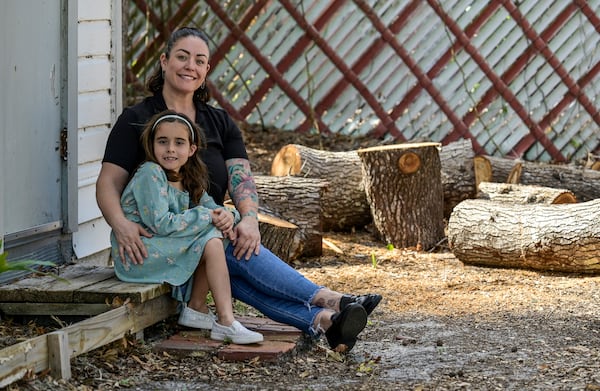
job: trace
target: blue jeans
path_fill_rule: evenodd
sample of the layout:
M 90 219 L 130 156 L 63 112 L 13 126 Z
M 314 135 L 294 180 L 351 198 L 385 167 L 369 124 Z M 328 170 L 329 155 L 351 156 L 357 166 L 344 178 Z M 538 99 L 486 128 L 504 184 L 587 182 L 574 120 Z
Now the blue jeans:
M 314 329 L 313 323 L 316 316 L 323 308 L 312 305 L 311 302 L 316 294 L 322 287 L 312 282 L 267 249 L 261 245 L 259 256 L 253 255 L 247 262 L 245 259 L 237 260 L 233 254 L 234 246 L 230 243 L 227 247 L 225 252 L 230 278 L 233 297 L 255 308 L 271 319 L 281 323 L 293 326 L 315 338 L 320 334 Z

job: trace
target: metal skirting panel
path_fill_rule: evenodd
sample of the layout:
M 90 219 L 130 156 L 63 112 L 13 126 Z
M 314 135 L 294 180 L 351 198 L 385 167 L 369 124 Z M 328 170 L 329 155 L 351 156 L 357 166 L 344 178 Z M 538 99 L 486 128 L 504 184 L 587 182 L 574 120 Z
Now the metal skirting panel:
M 7 254 L 8 263 L 23 260 L 49 261 L 59 265 L 64 263 L 71 258 L 71 242 L 70 235 L 63 235 L 60 228 L 52 230 L 41 230 L 41 232 L 34 232 L 15 234 L 5 236 L 5 241 L 4 250 Z M 11 271 L 0 274 L 0 285 L 23 277 L 31 273 L 27 271 Z M 42 270 L 51 270 L 51 268 L 44 267 Z

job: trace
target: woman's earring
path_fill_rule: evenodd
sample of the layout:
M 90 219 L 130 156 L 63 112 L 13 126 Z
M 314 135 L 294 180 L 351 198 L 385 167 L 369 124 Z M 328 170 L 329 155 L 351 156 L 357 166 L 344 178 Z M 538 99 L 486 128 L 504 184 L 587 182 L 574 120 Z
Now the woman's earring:
M 206 82 L 205 81 L 201 84 L 200 89 L 205 89 L 206 87 Z
M 161 75 L 164 80 L 165 78 L 165 72 L 163 69 Z

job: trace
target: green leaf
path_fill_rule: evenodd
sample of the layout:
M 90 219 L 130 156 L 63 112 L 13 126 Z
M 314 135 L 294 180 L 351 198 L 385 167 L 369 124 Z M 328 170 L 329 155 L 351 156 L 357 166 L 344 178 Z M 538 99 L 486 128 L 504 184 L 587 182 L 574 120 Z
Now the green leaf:
M 53 262 L 49 261 L 25 260 L 12 261 L 9 263 L 7 259 L 8 253 L 5 251 L 0 254 L 0 274 L 5 272 L 12 271 L 27 271 L 44 275 L 48 275 L 53 277 L 61 281 L 69 283 L 69 281 L 54 274 L 42 271 L 35 269 L 35 267 L 44 266 L 54 267 L 57 265 Z M 2 246 L 2 242 L 0 239 L 0 247 Z

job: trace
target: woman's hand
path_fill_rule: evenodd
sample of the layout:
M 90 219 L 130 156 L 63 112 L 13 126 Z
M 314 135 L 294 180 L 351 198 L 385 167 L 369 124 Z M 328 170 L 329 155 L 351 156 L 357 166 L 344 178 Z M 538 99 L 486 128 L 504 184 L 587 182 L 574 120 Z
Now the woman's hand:
M 260 247 L 261 237 L 258 224 L 258 219 L 254 216 L 244 216 L 240 222 L 235 226 L 233 230 L 237 238 L 233 239 L 234 249 L 233 255 L 239 260 L 243 258 L 248 261 L 253 254 L 258 255 L 260 251 Z
M 102 164 L 96 185 L 96 196 L 98 205 L 107 222 L 111 227 L 115 235 L 118 245 L 119 255 L 124 263 L 126 253 L 134 264 L 143 264 L 144 260 L 147 256 L 147 251 L 140 237 L 152 237 L 152 235 L 138 224 L 132 222 L 125 217 L 120 204 L 120 197 L 128 181 L 129 173 L 121 167 L 115 164 L 106 162 Z
M 123 221 L 113 226 L 113 231 L 115 235 L 118 245 L 119 254 L 123 263 L 125 263 L 125 254 L 129 257 L 134 264 L 143 264 L 145 258 L 148 256 L 146 248 L 141 239 L 141 235 L 149 238 L 153 236 L 146 230 L 138 224 L 125 219 Z

